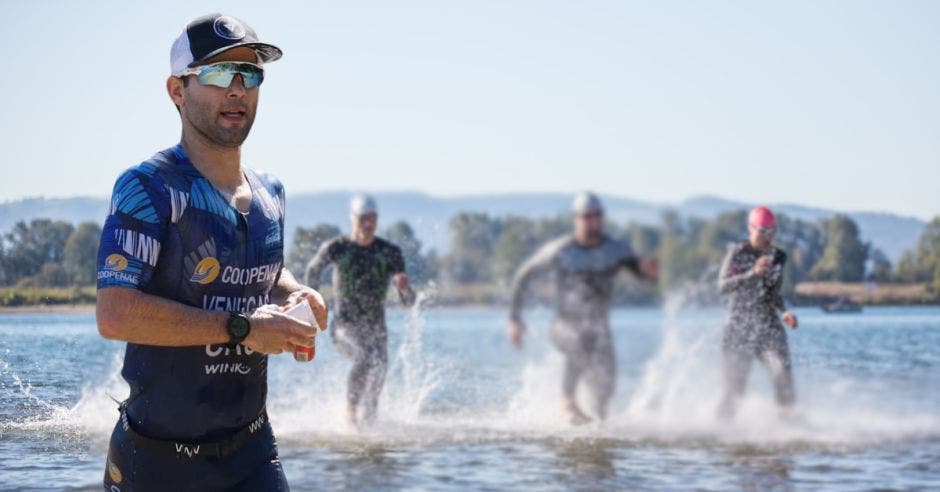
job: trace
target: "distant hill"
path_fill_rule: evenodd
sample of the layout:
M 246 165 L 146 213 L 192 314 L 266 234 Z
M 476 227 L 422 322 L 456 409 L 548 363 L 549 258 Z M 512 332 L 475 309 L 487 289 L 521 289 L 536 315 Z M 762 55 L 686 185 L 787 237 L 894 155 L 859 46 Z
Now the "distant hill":
M 448 244 L 448 221 L 456 214 L 463 211 L 481 212 L 496 216 L 513 215 L 535 218 L 567 213 L 570 206 L 571 195 L 559 193 L 510 193 L 441 197 L 419 192 L 374 192 L 380 207 L 382 226 L 398 220 L 407 220 L 414 228 L 419 238 L 428 246 L 443 252 Z M 107 212 L 107 198 L 76 197 L 72 198 L 29 198 L 0 203 L 0 231 L 6 232 L 18 221 L 44 217 L 76 223 L 88 220 L 102 222 Z M 665 211 L 671 209 L 686 217 L 712 218 L 725 211 L 749 208 L 750 204 L 709 196 L 694 197 L 675 205 L 641 201 L 624 197 L 604 196 L 609 218 L 619 222 L 633 221 L 644 224 L 657 224 Z M 858 223 L 864 238 L 883 250 L 892 260 L 896 260 L 904 250 L 913 246 L 925 225 L 923 220 L 879 212 L 853 212 L 848 214 Z M 337 224 L 344 230 L 348 230 L 347 203 L 352 193 L 347 190 L 311 193 L 299 193 L 288 196 L 287 217 L 288 241 L 296 227 L 327 223 Z M 836 211 L 791 204 L 769 204 L 775 210 L 803 220 L 816 221 L 834 215 Z

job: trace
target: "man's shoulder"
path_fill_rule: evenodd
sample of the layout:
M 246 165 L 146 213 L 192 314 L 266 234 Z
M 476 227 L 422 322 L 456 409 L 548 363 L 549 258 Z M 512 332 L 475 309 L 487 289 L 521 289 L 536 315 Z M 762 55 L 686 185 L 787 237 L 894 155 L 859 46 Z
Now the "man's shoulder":
M 573 234 L 567 233 L 552 239 L 545 243 L 536 251 L 535 256 L 542 258 L 556 257 L 563 251 L 576 246 L 576 243 Z
M 266 171 L 255 169 L 249 169 L 252 174 L 257 178 L 259 182 L 273 194 L 277 194 L 280 195 L 284 193 L 283 183 L 274 175 Z
M 321 249 L 329 251 L 336 251 L 340 249 L 348 247 L 352 242 L 347 236 L 343 235 L 339 235 L 326 240 L 321 244 Z
M 386 239 L 376 236 L 374 240 L 376 244 L 381 250 L 386 251 L 396 252 L 400 253 L 401 249 L 398 245 Z
M 124 170 L 118 177 L 117 182 L 119 183 L 129 180 L 136 180 L 146 185 L 151 183 L 156 187 L 161 187 L 165 184 L 172 184 L 178 181 L 182 178 L 180 166 L 178 166 L 178 158 L 173 151 L 173 148 L 168 148 L 160 151 L 143 161 Z

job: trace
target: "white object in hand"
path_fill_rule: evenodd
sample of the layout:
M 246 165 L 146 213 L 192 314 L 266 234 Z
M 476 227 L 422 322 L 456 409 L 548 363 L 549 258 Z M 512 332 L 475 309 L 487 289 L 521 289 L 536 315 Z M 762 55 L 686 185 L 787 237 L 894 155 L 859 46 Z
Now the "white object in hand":
M 323 328 L 319 326 L 312 310 L 306 300 L 302 300 L 284 313 L 299 320 L 310 323 L 316 330 L 317 334 L 322 333 Z

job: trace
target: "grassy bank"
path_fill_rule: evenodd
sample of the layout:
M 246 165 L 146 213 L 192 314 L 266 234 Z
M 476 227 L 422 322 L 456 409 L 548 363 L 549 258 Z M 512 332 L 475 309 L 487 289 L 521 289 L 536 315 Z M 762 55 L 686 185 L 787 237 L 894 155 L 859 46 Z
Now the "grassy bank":
M 926 284 L 921 283 L 913 284 L 889 284 L 830 282 L 804 282 L 795 286 L 795 301 L 800 304 L 809 304 L 818 305 L 828 303 L 843 297 L 864 305 L 902 305 L 935 304 L 940 303 L 940 296 L 929 291 Z
M 793 300 L 800 305 L 821 305 L 845 297 L 864 305 L 901 305 L 940 304 L 940 297 L 928 290 L 926 284 L 884 284 L 829 282 L 804 282 L 796 286 Z M 0 307 L 11 308 L 31 306 L 62 306 L 93 305 L 96 299 L 94 286 L 63 288 L 0 288 Z M 491 284 L 462 285 L 438 285 L 432 305 L 444 306 L 491 305 L 506 305 L 508 300 L 508 287 Z M 642 295 L 620 296 L 618 304 L 649 305 L 656 304 L 656 298 L 644 292 Z M 545 302 L 551 299 L 550 289 L 538 289 L 536 296 Z M 397 294 L 390 290 L 388 300 L 391 305 L 397 305 Z M 328 299 L 332 298 L 329 286 L 321 290 Z
M 78 305 L 87 305 L 94 304 L 96 297 L 96 290 L 94 286 L 58 288 L 0 288 L 0 307 L 45 306 Z

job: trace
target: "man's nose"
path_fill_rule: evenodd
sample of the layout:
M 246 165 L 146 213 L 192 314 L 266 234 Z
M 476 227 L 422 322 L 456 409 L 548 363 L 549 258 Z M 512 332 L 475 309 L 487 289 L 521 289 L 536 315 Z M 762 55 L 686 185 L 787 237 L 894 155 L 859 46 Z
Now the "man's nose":
M 245 96 L 246 89 L 244 85 L 244 80 L 241 74 L 236 74 L 227 89 L 226 97 L 237 98 Z

